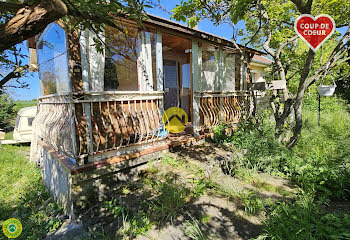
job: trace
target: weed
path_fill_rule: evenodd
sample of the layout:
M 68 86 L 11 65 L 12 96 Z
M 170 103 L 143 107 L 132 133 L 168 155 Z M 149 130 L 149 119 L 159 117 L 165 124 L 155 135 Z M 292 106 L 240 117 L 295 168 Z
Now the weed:
M 190 216 L 191 218 L 191 220 L 186 220 L 184 226 L 185 226 L 184 231 L 185 235 L 190 239 L 195 240 L 205 240 L 214 239 L 213 237 L 203 232 L 200 226 L 201 224 L 207 227 L 206 223 L 203 222 L 201 223 L 197 220 Z
M 121 235 L 129 236 L 131 239 L 140 235 L 143 235 L 147 233 L 154 223 L 150 221 L 150 220 L 147 214 L 142 212 L 134 213 L 130 210 L 129 210 L 127 206 L 118 202 L 116 199 L 113 199 L 104 203 L 105 207 L 113 214 L 115 218 L 122 220 L 122 226 L 119 230 L 118 233 Z
M 249 215 L 256 215 L 263 211 L 265 208 L 264 202 L 260 199 L 259 195 L 256 192 L 249 190 L 248 191 L 242 192 L 240 195 L 240 200 L 242 201 L 244 208 L 245 213 Z
M 185 206 L 191 199 L 191 190 L 183 186 L 179 186 L 176 182 L 175 178 L 171 177 L 172 178 L 167 178 L 165 182 L 158 180 L 156 180 L 153 186 L 154 190 L 159 194 L 151 203 L 152 212 L 158 221 L 164 221 L 171 220 L 180 213 Z

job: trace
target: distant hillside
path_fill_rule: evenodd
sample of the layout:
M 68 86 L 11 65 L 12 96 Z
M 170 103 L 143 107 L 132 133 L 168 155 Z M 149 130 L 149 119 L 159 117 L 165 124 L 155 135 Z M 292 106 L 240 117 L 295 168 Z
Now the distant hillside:
M 15 110 L 18 111 L 23 108 L 32 106 L 36 106 L 37 104 L 37 100 L 31 100 L 29 101 L 15 101 L 16 107 L 15 105 Z

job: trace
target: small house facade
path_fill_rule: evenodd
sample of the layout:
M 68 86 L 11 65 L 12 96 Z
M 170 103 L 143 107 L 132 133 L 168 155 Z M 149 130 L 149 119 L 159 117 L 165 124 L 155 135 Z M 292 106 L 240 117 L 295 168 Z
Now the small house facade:
M 87 196 L 100 199 L 110 187 L 103 187 L 103 176 L 109 178 L 111 173 L 122 174 L 123 170 L 140 164 L 147 160 L 140 160 L 143 156 L 157 154 L 181 143 L 204 138 L 211 133 L 213 127 L 219 124 L 235 125 L 240 119 L 249 117 L 252 110 L 252 101 L 247 78 L 247 66 L 240 61 L 240 52 L 231 41 L 154 16 L 149 15 L 141 27 L 136 25 L 135 21 L 125 18 L 116 19 L 119 28 L 105 27 L 104 34 L 98 36 L 91 31 L 69 32 L 59 23 L 53 23 L 42 33 L 30 47 L 36 53 L 41 95 L 38 102 L 38 112 L 33 124 L 34 132 L 31 151 L 31 159 L 43 167 L 44 181 L 53 195 L 64 207 L 67 213 L 73 216 L 76 208 L 84 207 L 84 200 Z M 171 107 L 180 107 L 187 113 L 189 121 L 183 134 L 168 134 L 161 120 L 164 111 Z M 252 49 L 248 49 L 249 58 L 263 53 Z M 98 46 L 96 39 L 102 40 L 105 44 Z

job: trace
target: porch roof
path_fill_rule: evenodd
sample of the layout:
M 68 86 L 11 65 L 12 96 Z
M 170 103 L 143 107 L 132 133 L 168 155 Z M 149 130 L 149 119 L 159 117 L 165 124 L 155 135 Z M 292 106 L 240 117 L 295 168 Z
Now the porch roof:
M 230 41 L 226 39 L 207 32 L 191 28 L 191 27 L 166 19 L 150 14 L 147 13 L 147 16 L 150 18 L 143 21 L 145 22 L 162 28 L 174 30 L 181 33 L 192 36 L 196 38 L 202 39 L 213 42 L 217 44 L 225 46 L 231 48 L 236 49 L 235 45 Z M 267 54 L 263 52 L 252 48 L 247 47 L 247 50 L 252 53 L 260 55 L 265 55 Z M 245 47 L 239 44 L 237 45 L 242 49 Z

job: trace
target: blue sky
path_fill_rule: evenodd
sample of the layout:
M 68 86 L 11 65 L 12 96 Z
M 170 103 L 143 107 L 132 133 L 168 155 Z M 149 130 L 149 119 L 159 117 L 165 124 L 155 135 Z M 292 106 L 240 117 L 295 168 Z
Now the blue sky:
M 38 73 L 34 73 L 29 76 L 29 75 L 24 79 L 29 85 L 29 89 L 13 89 L 9 90 L 11 97 L 16 100 L 30 100 L 34 98 L 38 98 L 40 94 L 39 85 Z M 222 24 L 218 26 L 214 26 L 214 24 L 207 20 L 202 20 L 198 25 L 199 29 L 206 32 L 225 38 L 229 40 L 232 38 L 232 34 L 233 32 L 232 27 L 228 24 Z M 160 3 L 166 10 L 170 12 L 176 5 L 176 4 L 180 4 L 181 0 L 161 0 Z M 170 19 L 170 14 L 167 12 L 158 8 L 153 8 L 147 9 L 148 13 L 168 19 Z M 238 24 L 240 28 L 244 28 L 244 22 L 239 22 Z M 345 33 L 347 28 L 345 27 L 339 30 L 343 34 Z M 181 22 L 179 23 L 186 24 Z

